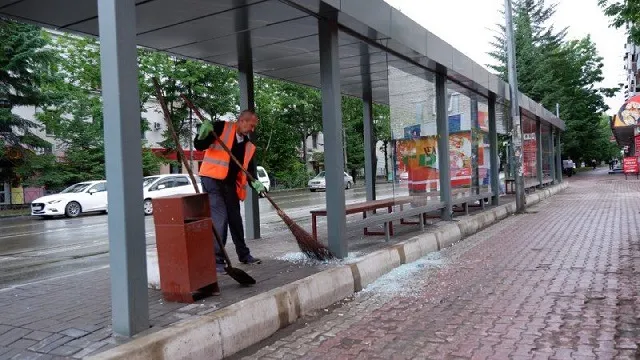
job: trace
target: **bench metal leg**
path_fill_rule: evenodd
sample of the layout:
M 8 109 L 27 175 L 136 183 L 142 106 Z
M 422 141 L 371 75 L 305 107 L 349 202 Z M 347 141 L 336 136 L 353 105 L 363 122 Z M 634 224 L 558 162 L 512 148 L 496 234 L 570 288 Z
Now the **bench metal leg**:
M 384 230 L 385 236 L 385 241 L 388 242 L 390 241 L 390 237 L 394 234 L 392 234 L 391 221 L 384 223 L 384 227 L 385 231 Z
M 469 207 L 468 203 L 464 203 L 463 207 L 464 206 L 465 215 L 469 215 Z
M 317 222 L 316 215 L 312 215 L 312 233 L 314 240 L 317 240 Z
M 393 227 L 392 221 L 389 221 L 389 232 L 390 236 L 394 236 Z M 393 207 L 389 206 L 391 207 L 388 207 L 388 213 L 392 213 L 393 211 Z
M 400 219 L 400 224 L 405 225 L 416 225 L 420 223 L 420 221 L 407 221 L 403 218 Z M 403 211 L 403 204 L 400 205 L 400 210 Z
M 365 227 L 364 230 L 364 234 L 365 236 L 370 235 L 385 235 L 385 232 L 375 231 L 369 231 L 367 227 Z M 363 212 L 363 219 L 366 219 L 367 217 L 367 213 L 365 212 L 367 211 Z M 375 214 L 375 210 L 373 210 L 373 214 Z M 394 233 L 390 234 L 393 235 L 393 234 Z M 386 232 L 386 229 L 385 230 Z
M 479 200 L 481 204 L 481 209 L 484 210 L 485 210 L 485 198 Z
M 365 227 L 363 231 L 364 231 L 364 236 L 369 235 L 368 228 Z M 363 219 L 366 219 L 367 217 L 367 212 L 365 211 L 361 214 L 363 214 Z
M 423 213 L 418 215 L 419 219 L 420 227 L 421 231 L 424 231 L 425 223 L 425 214 Z

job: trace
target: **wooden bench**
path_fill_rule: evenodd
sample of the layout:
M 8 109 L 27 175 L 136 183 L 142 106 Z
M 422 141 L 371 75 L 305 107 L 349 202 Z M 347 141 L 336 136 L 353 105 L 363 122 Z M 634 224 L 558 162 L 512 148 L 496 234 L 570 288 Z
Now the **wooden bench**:
M 407 196 L 403 197 L 392 198 L 356 203 L 347 205 L 345 208 L 346 215 L 362 213 L 363 219 L 367 219 L 367 213 L 372 212 L 375 214 L 377 210 L 384 209 L 386 208 L 388 213 L 393 213 L 393 206 L 402 206 L 410 203 L 413 201 L 417 200 L 415 197 Z M 319 209 L 310 211 L 312 218 L 312 234 L 315 239 L 317 239 L 317 217 L 322 216 L 327 216 L 327 209 Z M 370 232 L 367 227 L 364 227 L 364 235 L 384 235 L 384 232 Z M 393 227 L 390 225 L 390 232 L 393 236 Z M 405 221 L 401 219 L 401 224 Z
M 400 220 L 402 224 L 419 224 L 422 231 L 427 220 L 426 214 L 432 212 L 440 210 L 445 207 L 444 203 L 436 202 L 435 203 L 404 210 L 371 216 L 360 220 L 348 223 L 347 227 L 347 231 L 360 228 L 366 228 L 370 226 L 383 224 L 384 230 L 382 233 L 385 237 L 385 241 L 389 241 L 393 233 L 393 221 Z M 419 216 L 419 221 L 415 222 L 407 222 L 403 219 L 414 216 Z M 370 231 L 369 234 L 373 234 Z

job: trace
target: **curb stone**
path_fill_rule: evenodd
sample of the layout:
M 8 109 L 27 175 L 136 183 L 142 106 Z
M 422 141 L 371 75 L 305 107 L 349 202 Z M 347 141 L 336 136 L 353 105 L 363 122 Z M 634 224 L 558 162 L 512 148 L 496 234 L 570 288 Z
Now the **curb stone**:
M 509 203 L 456 222 L 451 222 L 439 227 L 435 232 L 420 234 L 391 247 L 374 252 L 353 263 L 332 268 L 244 300 L 198 318 L 182 321 L 162 330 L 136 338 L 129 342 L 91 357 L 95 360 L 128 359 L 134 360 L 153 359 L 223 359 L 263 340 L 312 311 L 324 308 L 351 296 L 391 270 L 403 264 L 412 262 L 428 254 L 450 246 L 466 237 L 507 217 L 515 212 L 515 204 Z M 537 203 L 567 188 L 567 181 L 527 197 L 527 207 Z

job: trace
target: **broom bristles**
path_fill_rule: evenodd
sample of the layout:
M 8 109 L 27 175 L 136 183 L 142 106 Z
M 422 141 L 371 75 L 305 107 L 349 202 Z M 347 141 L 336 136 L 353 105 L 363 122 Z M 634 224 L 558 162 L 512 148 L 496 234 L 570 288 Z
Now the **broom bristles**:
M 297 242 L 300 249 L 307 257 L 321 261 L 333 259 L 336 257 L 328 248 L 318 241 L 310 234 L 285 214 L 285 213 L 278 209 L 277 212 L 293 234 Z

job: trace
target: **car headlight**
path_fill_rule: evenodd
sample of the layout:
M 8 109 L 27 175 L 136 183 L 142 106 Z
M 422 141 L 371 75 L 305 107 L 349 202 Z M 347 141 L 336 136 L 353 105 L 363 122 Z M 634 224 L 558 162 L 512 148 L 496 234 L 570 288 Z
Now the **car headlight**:
M 46 203 L 50 204 L 56 204 L 61 202 L 63 200 L 53 200 Z

